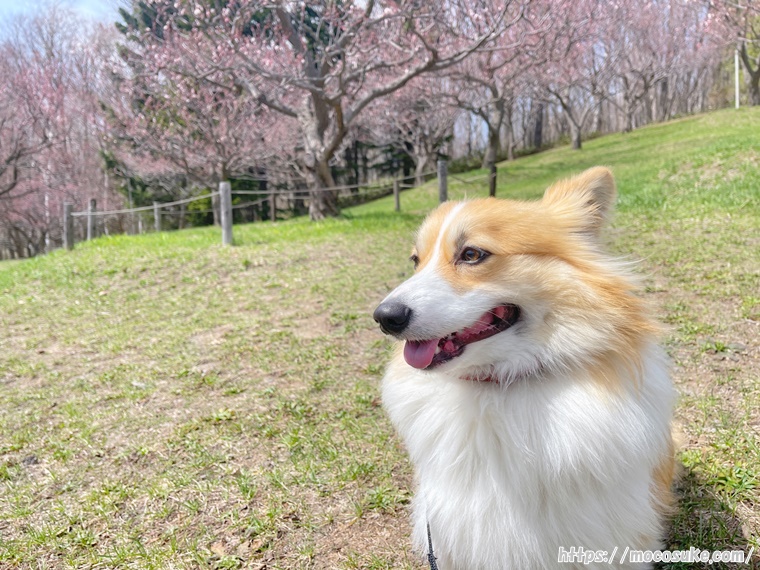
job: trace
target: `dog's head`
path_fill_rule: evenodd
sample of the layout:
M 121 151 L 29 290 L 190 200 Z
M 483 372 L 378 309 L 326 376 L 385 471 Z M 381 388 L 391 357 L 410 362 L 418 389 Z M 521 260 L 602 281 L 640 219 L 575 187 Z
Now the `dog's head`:
M 574 178 L 553 184 L 539 202 L 523 202 L 489 199 L 445 203 L 431 213 L 420 228 L 411 258 L 416 268 L 415 275 L 391 292 L 373 313 L 383 331 L 405 341 L 404 357 L 408 365 L 418 369 L 441 369 L 469 377 L 496 376 L 503 380 L 514 379 L 547 367 L 569 367 L 608 349 L 635 343 L 636 327 L 649 332 L 624 270 L 602 253 L 600 231 L 610 215 L 616 195 L 614 180 L 608 169 L 593 168 Z

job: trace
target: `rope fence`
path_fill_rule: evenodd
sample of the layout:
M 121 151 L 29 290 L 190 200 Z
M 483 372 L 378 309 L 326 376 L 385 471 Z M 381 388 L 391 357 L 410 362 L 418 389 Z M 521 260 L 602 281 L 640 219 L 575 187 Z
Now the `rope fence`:
M 92 215 L 96 215 L 100 216 L 126 214 L 152 210 L 155 208 L 155 205 L 127 209 L 104 211 L 92 211 L 72 212 L 71 216 L 78 217 Z M 170 207 L 177 205 L 181 205 L 208 198 L 212 198 L 220 195 L 220 192 L 216 191 L 206 195 L 198 196 L 166 203 L 160 203 L 161 208 Z
M 448 175 L 453 179 L 464 184 L 472 184 L 478 181 L 486 179 L 491 175 L 489 174 L 483 174 L 467 179 L 453 175 Z
M 146 213 L 153 211 L 153 228 L 157 233 L 163 230 L 163 217 L 170 216 L 177 220 L 178 229 L 183 228 L 187 216 L 214 213 L 215 221 L 222 226 L 223 244 L 232 245 L 233 211 L 249 208 L 247 221 L 257 221 L 257 215 L 264 219 L 266 210 L 271 221 L 277 221 L 278 206 L 284 201 L 292 206 L 287 210 L 297 215 L 306 206 L 305 202 L 316 194 L 323 192 L 332 192 L 342 208 L 393 193 L 395 211 L 401 211 L 400 194 L 402 190 L 415 187 L 402 181 L 406 178 L 394 178 L 379 183 L 344 185 L 317 189 L 299 188 L 248 190 L 232 190 L 229 182 L 220 182 L 219 190 L 206 194 L 163 203 L 155 202 L 149 206 L 113 210 L 97 211 L 94 198 L 89 201 L 87 210 L 74 212 L 72 203 L 64 203 L 63 230 L 63 245 L 68 249 L 73 249 L 75 240 L 74 219 L 86 218 L 86 232 L 78 232 L 89 240 L 94 238 L 97 232 L 96 219 L 103 218 L 103 233 L 141 233 L 151 224 L 144 219 Z M 439 159 L 436 171 L 429 171 L 416 176 L 424 182 L 437 175 L 440 202 L 447 201 L 447 162 Z M 197 201 L 212 200 L 212 208 L 188 209 L 187 205 Z M 262 196 L 258 199 L 232 204 L 232 195 L 239 196 Z M 467 185 L 490 175 L 483 175 L 468 180 L 451 176 Z M 108 217 L 118 217 L 109 229 Z M 245 221 L 246 213 L 242 212 L 237 216 Z M 495 175 L 492 171 L 491 178 L 495 182 Z M 262 178 L 259 182 L 270 182 Z

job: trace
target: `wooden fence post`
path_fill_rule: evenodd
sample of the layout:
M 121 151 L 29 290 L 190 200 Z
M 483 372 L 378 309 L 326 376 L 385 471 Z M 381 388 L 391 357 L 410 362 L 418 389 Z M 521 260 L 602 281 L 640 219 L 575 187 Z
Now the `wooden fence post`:
M 154 215 L 154 228 L 156 232 L 161 232 L 161 215 L 159 202 L 153 201 Z
M 270 193 L 269 201 L 270 199 L 270 218 L 272 222 L 276 222 L 276 197 L 274 191 Z
M 87 214 L 87 241 L 94 239 L 95 235 L 95 217 L 94 213 L 96 210 L 96 199 L 89 199 Z
M 495 161 L 490 163 L 489 188 L 489 196 L 496 197 L 497 170 Z
M 439 192 L 439 203 L 447 202 L 447 162 L 443 159 L 439 159 L 437 163 L 438 176 Z
M 68 250 L 72 250 L 74 247 L 74 229 L 72 212 L 74 206 L 70 203 L 64 203 L 63 208 L 63 245 Z
M 393 180 L 393 190 L 395 206 L 395 211 L 400 213 L 400 183 L 398 179 Z
M 222 231 L 222 245 L 233 245 L 233 215 L 231 197 L 231 184 L 227 180 L 219 183 L 220 203 L 220 216 Z

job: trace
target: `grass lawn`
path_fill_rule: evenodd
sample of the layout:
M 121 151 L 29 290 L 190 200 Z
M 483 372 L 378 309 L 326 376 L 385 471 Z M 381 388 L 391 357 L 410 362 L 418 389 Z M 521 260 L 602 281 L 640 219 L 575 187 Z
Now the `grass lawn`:
M 414 230 L 438 198 L 434 183 L 402 193 L 402 214 L 394 214 L 392 197 L 347 210 L 343 218 L 314 224 L 304 220 L 235 226 L 236 248 L 222 248 L 217 228 L 99 239 L 36 259 L 0 265 L 0 568 L 222 568 L 424 569 L 409 548 L 406 508 L 413 488 L 411 468 L 379 404 L 379 381 L 393 345 L 377 330 L 370 313 L 387 292 L 412 273 L 408 257 Z M 563 148 L 499 165 L 499 196 L 535 199 L 551 181 L 597 164 L 612 166 L 619 183 L 619 209 L 609 236 L 612 248 L 622 256 L 639 260 L 648 296 L 669 328 L 666 342 L 681 398 L 677 413 L 683 468 L 668 546 L 676 548 L 760 550 L 760 108 L 724 111 L 588 141 L 581 152 Z M 485 178 L 468 184 L 451 177 L 450 197 L 486 195 Z M 484 171 L 456 176 L 468 181 Z

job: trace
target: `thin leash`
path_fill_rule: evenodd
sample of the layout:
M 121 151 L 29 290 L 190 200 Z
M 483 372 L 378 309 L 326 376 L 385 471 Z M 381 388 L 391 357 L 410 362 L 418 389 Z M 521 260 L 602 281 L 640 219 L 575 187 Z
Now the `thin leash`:
M 438 570 L 436 559 L 434 555 L 433 550 L 432 540 L 429 522 L 427 524 L 428 550 L 427 556 L 430 567 L 431 570 Z

